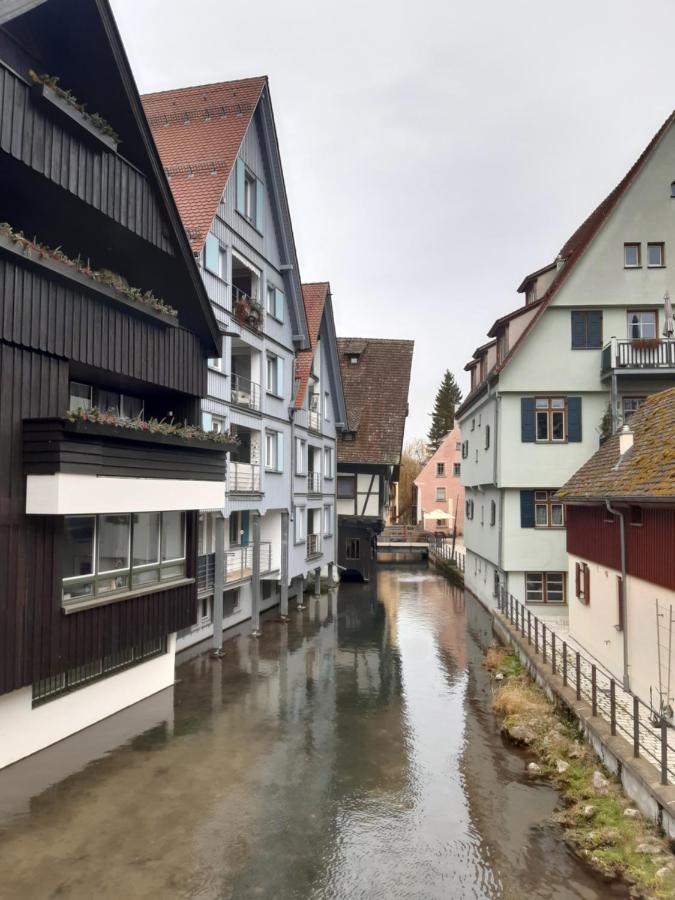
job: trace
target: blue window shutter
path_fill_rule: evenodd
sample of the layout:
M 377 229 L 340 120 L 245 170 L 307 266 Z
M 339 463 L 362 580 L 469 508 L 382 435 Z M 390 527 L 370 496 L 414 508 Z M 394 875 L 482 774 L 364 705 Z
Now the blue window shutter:
M 521 400 L 521 442 L 535 442 L 535 398 L 523 397 Z
M 283 360 L 281 357 L 277 357 L 276 361 L 277 371 L 277 391 L 278 395 L 283 396 L 284 394 L 284 375 Z
M 603 339 L 602 335 L 603 327 L 603 322 L 602 311 L 590 311 L 588 314 L 588 347 L 596 349 L 602 348 Z
M 277 319 L 283 322 L 284 320 L 284 293 L 278 289 L 275 288 L 275 315 Z
M 520 490 L 521 524 L 521 528 L 535 528 L 535 492 L 530 490 Z
M 245 165 L 242 159 L 237 156 L 236 165 L 236 210 L 245 215 Z
M 582 438 L 582 397 L 569 397 L 567 401 L 568 409 L 568 442 L 581 442 Z
M 255 224 L 258 231 L 263 232 L 264 230 L 264 187 L 261 181 L 256 180 L 256 217 Z
M 586 333 L 586 318 L 588 314 L 584 311 L 574 310 L 571 313 L 571 345 L 572 349 L 586 349 L 588 345 Z
M 241 512 L 241 529 L 242 533 L 241 538 L 241 545 L 248 545 L 249 541 L 249 512 L 250 511 L 246 510 Z

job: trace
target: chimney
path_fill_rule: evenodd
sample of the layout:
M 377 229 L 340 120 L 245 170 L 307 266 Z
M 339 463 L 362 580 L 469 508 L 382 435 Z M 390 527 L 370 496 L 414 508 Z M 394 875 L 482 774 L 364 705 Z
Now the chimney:
M 619 433 L 619 452 L 620 458 L 623 458 L 627 451 L 633 447 L 633 432 L 628 424 L 624 424 Z

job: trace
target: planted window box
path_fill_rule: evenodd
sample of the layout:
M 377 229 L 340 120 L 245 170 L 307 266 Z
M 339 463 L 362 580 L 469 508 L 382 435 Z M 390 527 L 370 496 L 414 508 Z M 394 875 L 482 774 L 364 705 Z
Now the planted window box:
M 38 74 L 32 70 L 28 73 L 33 83 L 31 90 L 34 100 L 67 127 L 76 128 L 81 136 L 88 140 L 104 146 L 112 152 L 116 152 L 120 141 L 119 136 L 106 120 L 97 113 L 89 113 L 86 109 L 86 105 L 80 102 L 70 91 L 59 86 L 57 77 L 44 74 Z
M 659 348 L 661 345 L 661 340 L 658 338 L 636 338 L 631 340 L 631 347 L 636 350 L 651 350 Z
M 237 295 L 234 301 L 234 316 L 236 321 L 257 332 L 262 331 L 264 314 L 262 305 L 256 300 L 240 292 Z

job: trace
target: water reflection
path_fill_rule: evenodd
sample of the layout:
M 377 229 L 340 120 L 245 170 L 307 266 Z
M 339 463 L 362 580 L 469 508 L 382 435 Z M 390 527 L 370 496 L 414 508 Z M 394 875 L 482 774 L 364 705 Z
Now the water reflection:
M 252 898 L 497 898 L 593 898 L 610 896 L 566 850 L 547 819 L 555 804 L 554 792 L 523 779 L 524 760 L 501 742 L 489 709 L 489 686 L 480 649 L 490 638 L 486 619 L 474 601 L 426 569 L 380 569 L 377 587 L 351 584 L 292 613 L 288 626 L 269 618 L 259 641 L 244 635 L 229 642 L 222 662 L 199 656 L 179 666 L 176 688 L 0 774 L 0 895 L 15 898 Z

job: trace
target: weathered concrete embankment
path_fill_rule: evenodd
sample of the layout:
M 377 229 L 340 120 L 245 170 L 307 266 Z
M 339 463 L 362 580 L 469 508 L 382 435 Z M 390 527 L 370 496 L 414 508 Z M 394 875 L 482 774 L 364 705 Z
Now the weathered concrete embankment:
M 493 631 L 500 642 L 513 648 L 524 666 L 539 686 L 544 690 L 551 701 L 561 704 L 574 715 L 584 736 L 603 765 L 620 780 L 626 795 L 633 801 L 643 814 L 658 824 L 669 839 L 675 839 L 675 786 L 661 784 L 658 770 L 643 758 L 635 758 L 630 743 L 619 735 L 612 735 L 609 723 L 597 716 L 593 716 L 592 708 L 586 701 L 577 699 L 575 690 L 563 684 L 562 678 L 552 672 L 550 666 L 537 657 L 525 638 L 497 611 L 484 605 L 492 617 Z
M 454 584 L 460 587 L 464 587 L 464 575 L 453 563 L 437 556 L 430 551 L 428 559 L 431 566 L 443 574 Z

